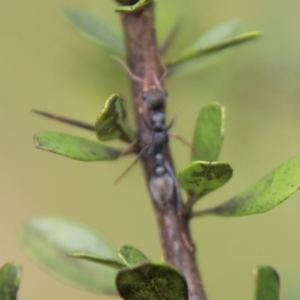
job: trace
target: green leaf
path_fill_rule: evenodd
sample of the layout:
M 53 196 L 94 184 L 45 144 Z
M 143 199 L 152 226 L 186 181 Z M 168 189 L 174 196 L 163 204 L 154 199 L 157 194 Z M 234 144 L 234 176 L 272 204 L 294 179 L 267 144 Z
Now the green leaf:
M 100 161 L 113 160 L 118 158 L 121 152 L 121 150 L 105 146 L 100 144 L 100 143 L 77 137 L 71 135 L 53 132 L 44 131 L 37 133 L 34 137 L 34 142 L 37 149 L 47 150 L 48 151 L 77 160 L 86 161 Z
M 196 151 L 192 151 L 191 156 L 191 161 L 199 160 L 208 162 L 217 161 L 221 150 L 224 136 L 225 111 L 223 107 L 219 103 L 215 102 L 208 105 L 201 109 L 197 121 L 194 133 L 193 146 Z
M 227 216 L 225 217 L 241 216 L 264 213 L 270 210 L 280 204 L 297 191 L 300 187 L 300 155 L 287 161 L 278 167 L 255 184 L 244 192 L 232 198 L 226 202 L 216 207 L 201 211 L 197 213 L 194 213 L 194 216 L 206 215 Z
M 183 51 L 184 52 L 189 52 L 193 50 L 197 50 L 199 47 L 204 48 L 210 46 L 214 44 L 218 44 L 235 36 L 241 33 L 244 29 L 245 25 L 243 21 L 236 19 L 232 20 L 229 20 L 215 26 L 209 29 L 196 40 L 193 44 Z
M 242 24 L 239 20 L 235 20 L 231 21 L 228 21 L 220 25 L 213 28 L 203 35 L 193 44 L 181 53 L 177 58 L 166 63 L 167 67 L 169 68 L 170 74 L 176 73 L 179 71 L 197 69 L 201 66 L 210 61 L 214 56 L 214 58 L 224 50 L 229 48 L 243 43 L 254 39 L 262 35 L 262 33 L 256 31 L 240 34 L 241 30 Z M 196 62 L 193 60 L 197 58 L 202 58 Z
M 133 135 L 128 122 L 127 113 L 124 104 L 124 100 L 117 94 L 113 94 L 106 102 L 104 108 L 98 117 L 95 124 L 95 128 L 97 137 L 102 141 L 108 141 L 116 139 L 120 139 L 126 142 L 133 142 Z
M 17 294 L 20 282 L 20 280 L 21 268 L 17 265 L 11 262 L 9 262 L 2 266 L 0 270 L 0 299 L 3 300 L 17 300 Z
M 187 300 L 188 298 L 187 285 L 183 276 L 172 266 L 165 264 L 146 264 L 129 269 L 121 270 L 118 274 L 116 280 L 116 284 L 121 297 L 126 300 L 156 300 L 160 299 L 181 300 Z
M 128 267 L 130 267 L 139 264 L 149 262 L 149 261 L 145 255 L 139 250 L 131 246 L 124 245 L 119 248 L 117 252 L 119 256 Z
M 260 266 L 253 270 L 253 272 L 255 283 L 255 300 L 279 300 L 280 279 L 278 273 L 272 267 L 266 266 Z
M 70 284 L 99 293 L 116 294 L 115 282 L 116 270 L 106 266 L 83 260 L 76 260 L 67 256 L 67 253 L 73 251 L 86 252 L 97 255 L 101 255 L 103 258 L 111 260 L 119 260 L 113 249 L 96 233 L 87 227 L 74 222 L 54 217 L 39 217 L 29 220 L 23 227 L 21 233 L 22 242 L 28 255 L 47 271 L 55 277 Z
M 201 48 L 184 53 L 176 59 L 167 64 L 168 68 L 171 69 L 170 71 L 172 74 L 172 67 L 176 66 L 182 63 L 184 63 L 197 58 L 202 58 L 202 57 L 217 53 L 230 47 L 239 45 L 245 42 L 247 42 L 255 39 L 261 36 L 262 34 L 263 33 L 257 31 L 253 31 L 236 36 L 231 39 L 228 40 L 215 45 L 213 45 L 203 48 Z
M 118 6 L 115 10 L 117 12 L 134 13 L 141 11 L 146 7 L 152 3 L 154 1 L 152 0 L 140 0 L 133 5 Z
M 83 259 L 97 263 L 116 269 L 120 269 L 125 267 L 127 266 L 118 260 L 113 260 L 101 257 L 101 256 L 93 254 L 86 252 L 74 251 L 72 251 L 68 253 L 68 257 Z
M 184 190 L 188 193 L 189 197 L 188 206 L 192 205 L 201 197 L 219 188 L 229 181 L 230 178 L 232 177 L 233 171 L 230 165 L 226 163 L 216 162 L 194 161 L 179 171 L 178 178 L 179 183 Z
M 116 54 L 120 55 L 124 57 L 126 52 L 124 44 L 121 38 L 112 30 L 110 25 L 105 24 L 97 15 L 79 9 L 73 8 L 68 8 L 62 11 L 63 16 L 68 22 L 79 34 L 103 48 Z

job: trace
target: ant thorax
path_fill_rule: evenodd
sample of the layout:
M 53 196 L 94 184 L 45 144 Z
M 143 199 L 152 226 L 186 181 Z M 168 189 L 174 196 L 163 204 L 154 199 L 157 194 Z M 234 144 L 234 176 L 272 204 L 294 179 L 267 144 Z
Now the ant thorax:
M 165 115 L 162 111 L 158 110 L 154 110 L 152 114 L 150 122 L 150 126 L 153 131 L 161 131 L 165 130 Z
M 148 152 L 147 150 L 148 155 L 162 153 L 165 145 L 168 141 L 167 129 L 165 125 L 165 117 L 163 112 L 159 110 L 154 110 L 150 118 L 150 124 L 146 126 L 148 127 L 152 134 L 152 140 L 149 147 Z
M 146 90 L 142 92 L 142 96 L 146 106 L 149 109 L 161 109 L 165 108 L 167 100 L 168 94 L 168 92 L 164 89 L 159 88 L 156 86 L 150 86 L 149 89 Z
M 148 155 L 160 153 L 162 153 L 164 149 L 165 144 L 168 142 L 168 137 L 165 131 L 160 131 L 162 132 L 157 132 L 152 134 L 152 142 L 150 147 L 148 151 Z

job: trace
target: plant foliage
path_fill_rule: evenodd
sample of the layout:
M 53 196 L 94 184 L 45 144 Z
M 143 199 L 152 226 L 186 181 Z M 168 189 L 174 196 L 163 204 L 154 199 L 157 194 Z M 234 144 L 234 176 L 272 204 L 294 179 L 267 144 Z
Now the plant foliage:
M 159 299 L 188 300 L 187 284 L 182 274 L 172 266 L 162 263 L 153 263 L 139 250 L 131 246 L 121 246 L 116 252 L 96 233 L 85 226 L 59 218 L 47 217 L 30 219 L 24 226 L 21 233 L 22 242 L 27 253 L 54 276 L 76 286 L 99 293 L 118 294 L 125 300 L 144 300 Z M 194 204 L 201 198 L 226 184 L 232 177 L 233 171 L 230 164 L 218 161 L 224 137 L 225 109 L 219 103 L 213 102 L 201 108 L 196 124 L 192 144 L 191 162 L 178 172 L 178 182 L 187 194 L 185 209 L 191 216 L 198 217 L 211 215 L 231 217 L 263 213 L 279 205 L 300 188 L 300 157 L 295 157 L 285 162 L 248 189 L 218 206 L 198 211 L 194 211 Z M 261 32 L 255 31 L 244 32 L 241 21 L 233 20 L 219 25 L 203 34 L 190 46 L 181 52 L 178 57 L 165 62 L 170 75 L 200 67 L 212 59 L 218 57 L 223 51 L 256 39 L 261 36 Z M 94 141 L 55 132 L 39 132 L 33 137 L 37 148 L 55 153 L 73 159 L 85 161 L 104 161 L 117 159 L 124 151 L 106 146 Z M 38 114 L 76 126 L 94 131 L 99 141 L 106 142 L 117 139 L 129 144 L 134 141 L 134 132 L 130 127 L 124 102 L 120 94 L 113 94 L 106 102 L 96 121 L 95 126 L 37 111 Z M 79 34 L 92 41 L 110 53 L 114 53 L 125 57 L 125 47 L 121 38 L 97 15 L 75 8 L 68 8 L 63 11 L 63 16 Z M 279 300 L 279 275 L 270 267 L 258 267 L 255 271 L 255 300 Z M 9 262 L 0 269 L 0 299 L 9 300 L 16 299 L 21 268 Z M 151 4 L 154 0 L 140 0 L 132 5 L 118 5 L 115 11 L 137 15 Z M 167 44 L 173 39 L 175 31 L 171 31 Z

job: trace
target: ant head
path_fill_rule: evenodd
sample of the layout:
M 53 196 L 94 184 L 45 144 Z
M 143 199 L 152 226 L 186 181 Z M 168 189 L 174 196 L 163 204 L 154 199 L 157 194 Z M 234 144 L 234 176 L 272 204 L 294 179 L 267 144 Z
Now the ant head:
M 155 86 L 150 86 L 148 90 L 147 91 L 143 91 L 142 96 L 146 106 L 147 106 L 148 109 L 161 109 L 165 107 L 167 101 L 168 93 L 165 89 L 159 89 Z

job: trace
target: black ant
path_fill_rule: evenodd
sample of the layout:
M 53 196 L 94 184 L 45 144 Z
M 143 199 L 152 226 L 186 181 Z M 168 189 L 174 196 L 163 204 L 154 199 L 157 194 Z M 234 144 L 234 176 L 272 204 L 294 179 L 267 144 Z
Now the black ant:
M 167 68 L 159 80 L 153 71 L 152 76 L 154 84 L 149 86 L 147 82 L 141 78 L 133 74 L 126 64 L 121 60 L 117 57 L 112 57 L 116 60 L 121 64 L 133 80 L 144 83 L 144 89 L 142 93 L 142 98 L 148 111 L 152 111 L 149 122 L 144 119 L 144 123 L 151 133 L 151 142 L 144 146 L 133 163 L 129 166 L 125 172 L 121 174 L 115 182 L 116 183 L 125 175 L 138 160 L 142 155 L 148 156 L 153 155 L 154 157 L 158 154 L 163 154 L 165 144 L 167 144 L 168 140 L 168 131 L 173 124 L 173 120 L 167 127 L 165 124 L 165 117 L 164 110 L 166 105 L 168 94 L 166 90 L 162 88 L 161 84 L 162 80 L 166 77 L 167 73 Z M 129 145 L 129 148 L 132 148 L 136 141 L 134 141 L 133 144 Z M 129 149 L 125 149 L 125 153 L 127 153 Z

